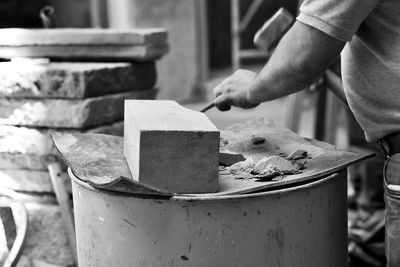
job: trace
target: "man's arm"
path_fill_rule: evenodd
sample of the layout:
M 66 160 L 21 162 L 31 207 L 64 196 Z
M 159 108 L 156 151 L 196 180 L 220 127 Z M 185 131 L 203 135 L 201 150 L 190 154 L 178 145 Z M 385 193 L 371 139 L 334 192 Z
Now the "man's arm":
M 304 89 L 320 77 L 332 61 L 339 55 L 345 44 L 345 42 L 332 37 L 317 29 L 297 21 L 280 42 L 271 58 L 258 75 L 252 72 L 243 70 L 239 70 L 230 77 L 225 80 L 214 89 L 216 106 L 221 110 L 229 110 L 231 105 L 245 108 L 250 108 L 256 106 L 262 102 L 272 100 Z

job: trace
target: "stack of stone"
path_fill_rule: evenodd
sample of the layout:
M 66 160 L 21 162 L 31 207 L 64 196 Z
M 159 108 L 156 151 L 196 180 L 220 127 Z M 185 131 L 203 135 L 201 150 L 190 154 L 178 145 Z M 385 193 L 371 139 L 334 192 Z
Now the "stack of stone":
M 121 56 L 117 59 L 122 62 L 109 62 L 112 57 L 107 53 L 107 62 L 67 62 L 63 53 L 63 62 L 55 62 L 42 59 L 33 59 L 15 60 L 0 63 L 0 186 L 12 189 L 24 195 L 54 197 L 53 189 L 47 167 L 50 162 L 59 161 L 50 136 L 55 132 L 85 132 L 123 135 L 124 99 L 154 99 L 157 92 L 155 88 L 156 76 L 155 60 L 165 53 L 165 49 L 155 56 L 146 54 L 136 55 L 125 58 Z M 32 262 L 36 261 L 61 266 L 70 266 L 74 261 L 69 247 L 58 207 L 50 204 L 45 205 L 28 203 L 29 224 L 27 240 L 21 262 Z M 92 53 L 93 59 L 101 61 L 101 54 Z M 40 54 L 35 56 L 46 56 L 45 49 L 40 50 Z M 16 56 L 21 46 L 15 46 L 16 50 Z M 80 50 L 76 45 L 71 51 Z M 163 31 L 164 41 L 166 43 L 166 33 Z M 69 181 L 65 173 L 65 183 Z M 2 46 L 0 39 L 0 55 Z M 130 62 L 123 62 L 124 58 Z M 106 48 L 111 53 L 112 49 Z
M 55 158 L 56 152 L 51 140 L 50 135 L 55 132 L 92 132 L 122 135 L 123 123 L 123 108 L 125 99 L 155 99 L 157 89 L 153 88 L 156 77 L 155 66 L 154 62 L 138 63 L 47 63 L 43 64 L 31 63 L 5 62 L 0 64 L 0 140 L 0 172 L 2 184 L 19 191 L 32 192 L 53 192 L 46 165 Z

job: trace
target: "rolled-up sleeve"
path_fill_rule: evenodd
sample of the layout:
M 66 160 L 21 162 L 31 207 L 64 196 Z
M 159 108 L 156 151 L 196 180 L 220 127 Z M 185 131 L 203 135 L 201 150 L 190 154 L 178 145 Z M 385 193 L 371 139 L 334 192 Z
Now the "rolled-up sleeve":
M 317 29 L 335 38 L 346 42 L 351 40 L 352 36 L 357 32 L 360 25 L 374 9 L 381 0 L 307 0 L 300 6 L 300 12 L 297 18 L 297 20 L 301 22 Z

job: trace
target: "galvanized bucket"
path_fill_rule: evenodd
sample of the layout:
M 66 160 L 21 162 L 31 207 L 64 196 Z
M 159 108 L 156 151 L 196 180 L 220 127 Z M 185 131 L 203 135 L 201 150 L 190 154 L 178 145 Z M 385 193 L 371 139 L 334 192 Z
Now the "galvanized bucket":
M 76 178 L 69 169 L 72 182 L 79 266 L 208 266 L 257 266 L 330 267 L 347 266 L 347 190 L 346 173 L 335 174 L 309 183 L 289 188 L 252 194 L 212 197 L 189 197 L 181 196 L 168 199 L 149 198 L 97 189 Z

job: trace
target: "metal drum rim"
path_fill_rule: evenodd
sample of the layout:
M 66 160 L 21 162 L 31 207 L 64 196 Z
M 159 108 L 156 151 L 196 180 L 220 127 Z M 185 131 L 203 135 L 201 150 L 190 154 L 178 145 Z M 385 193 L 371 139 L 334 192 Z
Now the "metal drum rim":
M 213 196 L 208 194 L 190 195 L 177 195 L 172 197 L 156 196 L 148 196 L 138 195 L 130 193 L 118 192 L 105 189 L 101 189 L 91 186 L 87 182 L 83 181 L 74 175 L 70 168 L 68 168 L 68 173 L 72 181 L 77 184 L 82 186 L 91 191 L 99 192 L 104 194 L 111 195 L 117 195 L 123 197 L 128 197 L 144 199 L 144 198 L 151 199 L 155 199 L 168 201 L 191 202 L 204 202 L 227 201 L 248 199 L 263 198 L 269 196 L 284 195 L 296 192 L 314 188 L 318 186 L 321 186 L 331 181 L 339 176 L 342 171 L 327 175 L 321 178 L 317 178 L 303 184 L 291 187 L 273 190 L 262 192 L 243 194 L 221 195 L 215 195 Z

